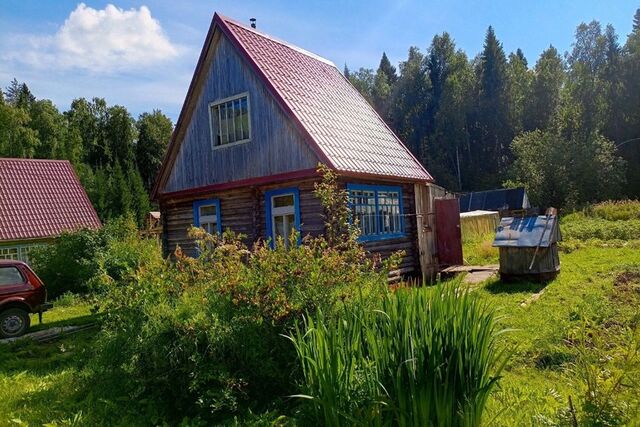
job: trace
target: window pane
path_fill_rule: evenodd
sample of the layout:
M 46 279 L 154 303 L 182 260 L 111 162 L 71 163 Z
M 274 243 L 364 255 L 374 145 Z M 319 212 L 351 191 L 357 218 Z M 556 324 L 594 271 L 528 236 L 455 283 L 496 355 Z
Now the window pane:
M 239 141 L 243 139 L 242 123 L 241 116 L 240 99 L 233 101 L 234 124 L 235 134 L 235 141 Z
M 0 259 L 15 260 L 19 259 L 18 252 L 18 248 L 0 248 Z
M 207 233 L 212 234 L 216 233 L 217 232 L 216 223 L 212 221 L 209 221 L 205 222 L 201 222 L 201 228 L 203 228 Z
M 219 114 L 219 110 L 218 106 L 211 106 L 211 125 L 213 141 L 214 146 L 220 145 L 221 140 L 220 139 L 220 133 Z
M 274 231 L 274 239 L 277 239 L 277 237 L 281 237 L 285 238 L 285 223 L 284 225 L 285 217 L 283 216 L 275 216 L 274 219 L 275 230 Z
M 249 139 L 249 121 L 248 104 L 248 100 L 246 96 L 240 99 L 241 105 L 241 119 L 243 131 L 243 139 Z
M 401 232 L 401 223 L 402 219 L 400 214 L 399 203 L 399 192 L 391 191 L 378 191 L 378 203 L 381 220 L 381 225 L 380 234 L 392 234 Z
M 200 216 L 215 216 L 216 214 L 216 205 L 207 205 L 205 206 L 201 206 L 200 209 Z
M 294 206 L 294 198 L 293 194 L 287 194 L 289 195 L 275 196 L 272 198 L 273 202 L 273 206 L 274 208 L 290 206 Z
M 212 116 L 211 120 L 212 132 L 214 136 L 214 145 L 221 145 L 249 139 L 249 125 L 248 98 L 244 95 L 243 97 L 235 99 L 218 104 L 212 106 Z
M 20 284 L 24 282 L 24 281 L 20 273 L 16 267 L 0 267 L 0 286 L 6 286 Z

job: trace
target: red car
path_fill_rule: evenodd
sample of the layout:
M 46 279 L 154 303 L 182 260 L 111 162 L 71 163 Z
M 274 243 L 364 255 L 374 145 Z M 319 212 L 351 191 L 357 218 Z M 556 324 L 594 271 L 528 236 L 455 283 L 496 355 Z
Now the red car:
M 38 313 L 41 321 L 43 312 L 51 308 L 53 304 L 47 302 L 47 292 L 43 283 L 28 265 L 24 262 L 12 260 L 0 260 L 0 338 L 7 338 L 20 336 L 26 332 L 30 325 L 30 313 Z

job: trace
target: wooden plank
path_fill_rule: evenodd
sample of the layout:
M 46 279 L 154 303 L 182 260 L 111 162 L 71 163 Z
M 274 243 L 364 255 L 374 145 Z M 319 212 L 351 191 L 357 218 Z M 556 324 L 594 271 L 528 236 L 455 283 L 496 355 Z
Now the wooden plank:
M 182 135 L 178 135 L 182 142 L 165 186 L 161 191 L 168 192 L 233 181 L 313 168 L 318 164 L 318 158 L 305 141 L 298 130 L 286 116 L 265 85 L 238 54 L 232 44 L 223 36 L 216 39 L 203 73 L 204 79 L 197 85 L 197 99 L 190 113 Z M 251 142 L 212 149 L 209 115 L 209 104 L 214 101 L 237 95 L 248 92 L 249 98 Z

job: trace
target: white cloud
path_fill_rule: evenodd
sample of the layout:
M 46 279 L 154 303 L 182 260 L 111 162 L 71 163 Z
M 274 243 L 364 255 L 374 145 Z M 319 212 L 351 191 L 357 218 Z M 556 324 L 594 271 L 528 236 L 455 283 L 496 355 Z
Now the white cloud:
M 116 71 L 130 71 L 144 68 L 171 60 L 178 55 L 179 50 L 166 36 L 159 22 L 153 18 L 148 7 L 142 6 L 138 9 L 125 10 L 109 4 L 103 9 L 98 10 L 81 3 L 70 14 L 63 24 L 54 35 L 42 36 L 21 36 L 13 38 L 22 41 L 22 48 L 10 54 L 10 59 L 39 68 L 72 69 L 83 69 L 96 73 L 110 73 Z

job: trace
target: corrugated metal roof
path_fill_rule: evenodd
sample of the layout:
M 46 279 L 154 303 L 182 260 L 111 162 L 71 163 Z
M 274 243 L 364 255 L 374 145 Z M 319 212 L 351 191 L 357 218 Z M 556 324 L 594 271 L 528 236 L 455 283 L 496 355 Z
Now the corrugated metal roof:
M 22 240 L 57 236 L 63 231 L 86 227 L 97 228 L 102 226 L 97 215 L 69 162 L 60 160 L 6 159 L 0 159 L 0 241 Z
M 509 189 L 500 189 L 467 193 L 461 196 L 459 200 L 460 208 L 460 212 L 465 212 L 477 210 L 489 210 L 493 211 L 508 210 L 525 209 L 530 207 L 524 187 Z
M 557 216 L 553 215 L 548 216 L 510 217 L 502 218 L 496 232 L 496 236 L 492 246 L 497 247 L 538 247 L 547 247 L 561 239 L 558 223 Z
M 432 180 L 431 176 L 383 121 L 371 106 L 348 81 L 332 62 L 302 49 L 242 25 L 228 18 L 216 15 L 232 36 L 236 38 L 250 60 L 254 62 L 287 105 L 295 117 L 307 131 L 319 149 L 339 171 L 425 180 Z

